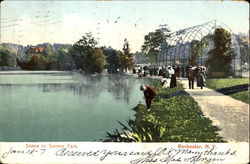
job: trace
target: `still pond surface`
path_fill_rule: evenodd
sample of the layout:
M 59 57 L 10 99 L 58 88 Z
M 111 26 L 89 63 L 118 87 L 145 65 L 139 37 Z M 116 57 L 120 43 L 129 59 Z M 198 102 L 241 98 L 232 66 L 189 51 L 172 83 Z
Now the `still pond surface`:
M 13 71 L 9 72 L 0 72 L 0 141 L 16 141 L 20 142 L 35 141 L 103 141 L 106 137 L 106 132 L 112 132 L 116 129 L 122 129 L 118 122 L 126 123 L 126 120 L 134 118 L 134 112 L 132 109 L 141 101 L 144 105 L 143 94 L 139 89 L 140 84 L 150 84 L 150 80 L 133 78 L 133 77 L 114 75 L 102 75 L 98 76 L 84 75 L 77 73 L 69 72 L 47 71 Z

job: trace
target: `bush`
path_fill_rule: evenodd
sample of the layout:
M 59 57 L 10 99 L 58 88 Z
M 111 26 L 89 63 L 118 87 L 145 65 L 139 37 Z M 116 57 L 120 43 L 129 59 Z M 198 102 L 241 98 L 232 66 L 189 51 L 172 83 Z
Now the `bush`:
M 6 46 L 1 46 L 0 49 L 0 66 L 2 66 L 15 67 L 17 63 L 16 60 L 17 56 L 16 52 L 15 52 L 10 48 Z

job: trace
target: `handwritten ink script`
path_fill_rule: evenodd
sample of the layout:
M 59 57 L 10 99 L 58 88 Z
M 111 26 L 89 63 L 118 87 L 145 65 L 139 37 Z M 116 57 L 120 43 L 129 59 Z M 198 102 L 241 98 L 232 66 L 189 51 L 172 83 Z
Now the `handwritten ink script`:
M 238 154 L 237 150 L 235 150 L 229 147 L 227 148 L 223 147 L 223 148 L 215 144 L 170 144 L 170 146 L 154 146 L 154 148 L 149 148 L 151 147 L 140 149 L 136 148 L 132 150 L 127 148 L 128 149 L 120 149 L 115 146 L 108 146 L 108 148 L 102 146 L 96 147 L 87 148 L 77 144 L 58 144 L 52 143 L 46 144 L 42 144 L 26 144 L 22 146 L 15 147 L 15 145 L 8 148 L 1 152 L 1 161 L 14 159 L 15 156 L 29 158 L 33 157 L 35 160 L 37 156 L 38 158 L 44 158 L 48 155 L 54 159 L 66 158 L 89 159 L 89 160 L 93 159 L 97 162 L 94 163 L 103 162 L 108 162 L 114 159 L 121 159 L 121 161 L 126 161 L 130 164 L 157 163 L 162 163 L 166 164 L 171 163 L 188 163 L 192 164 L 201 163 L 225 163 L 225 161 L 230 160 L 236 158 Z

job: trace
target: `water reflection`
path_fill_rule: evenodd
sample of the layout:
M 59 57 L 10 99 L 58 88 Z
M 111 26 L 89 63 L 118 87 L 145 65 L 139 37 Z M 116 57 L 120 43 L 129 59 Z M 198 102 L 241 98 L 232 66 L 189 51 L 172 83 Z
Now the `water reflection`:
M 74 93 L 75 94 L 82 96 L 88 95 L 88 97 L 94 98 L 99 96 L 99 94 L 106 91 L 112 94 L 113 97 L 117 100 L 122 100 L 126 102 L 127 103 L 129 103 L 130 95 L 131 91 L 133 88 L 133 81 L 137 79 L 133 78 L 124 77 L 116 75 L 108 75 L 106 76 L 76 76 L 72 78 L 78 82 L 76 83 L 58 83 L 38 84 L 37 86 L 42 89 L 43 92 L 54 92 L 69 91 Z
M 0 72 L 0 141 L 88 141 L 94 141 L 101 140 L 106 137 L 106 132 L 115 129 L 119 129 L 117 121 L 125 123 L 129 119 L 133 119 L 134 111 L 130 110 L 140 102 L 138 101 L 143 101 L 143 94 L 139 90 L 140 83 L 151 83 L 145 79 L 139 79 L 128 77 L 115 75 L 95 76 L 88 76 L 76 73 L 50 73 L 29 74 L 26 72 L 22 74 L 5 75 Z
M 8 76 L 12 75 L 16 75 L 20 76 L 27 75 L 44 75 L 47 81 L 32 82 L 27 84 L 25 83 L 16 83 L 12 84 L 13 80 L 10 80 L 8 84 L 4 83 L 0 80 L 0 86 L 2 86 L 2 92 L 11 92 L 12 89 L 18 89 L 18 87 L 34 87 L 38 88 L 41 92 L 60 92 L 64 91 L 67 92 L 71 92 L 75 95 L 83 96 L 87 96 L 94 99 L 99 96 L 100 93 L 105 92 L 109 92 L 115 99 L 119 101 L 123 101 L 129 104 L 131 96 L 131 90 L 133 90 L 134 83 L 135 81 L 139 84 L 143 82 L 148 81 L 145 83 L 150 83 L 150 80 L 144 80 L 131 77 L 122 76 L 118 75 L 93 76 L 89 75 L 87 76 L 82 74 L 67 72 L 57 73 L 53 72 L 53 73 L 42 72 L 36 73 L 32 72 L 30 73 L 26 72 L 22 73 L 17 73 L 3 74 Z M 1 78 L 1 73 L 0 76 Z

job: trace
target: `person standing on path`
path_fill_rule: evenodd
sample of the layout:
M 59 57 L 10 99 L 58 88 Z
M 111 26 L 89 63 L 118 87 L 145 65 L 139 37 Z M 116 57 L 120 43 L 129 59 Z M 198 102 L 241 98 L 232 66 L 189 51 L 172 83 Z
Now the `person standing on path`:
M 175 70 L 175 74 L 176 78 L 180 78 L 180 70 L 181 70 L 178 64 L 177 67 L 173 70 Z
M 169 76 L 171 77 L 170 84 L 170 88 L 173 88 L 177 86 L 176 78 L 174 69 L 170 66 L 169 65 L 167 69 L 168 69 Z
M 146 105 L 148 109 L 149 112 L 150 109 L 152 100 L 156 97 L 156 92 L 153 88 L 149 86 L 145 86 L 141 85 L 140 88 L 141 91 L 143 91 L 145 99 L 146 99 Z
M 205 85 L 205 68 L 198 68 L 197 84 L 197 87 L 200 87 L 202 90 Z
M 189 83 L 189 89 L 194 89 L 194 80 L 196 76 L 195 71 L 195 67 L 190 67 L 192 68 L 189 67 L 188 71 L 187 69 L 187 75 Z

